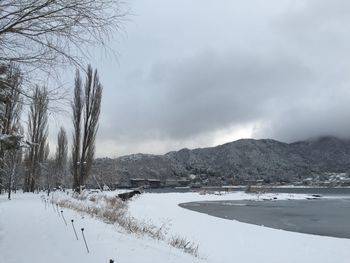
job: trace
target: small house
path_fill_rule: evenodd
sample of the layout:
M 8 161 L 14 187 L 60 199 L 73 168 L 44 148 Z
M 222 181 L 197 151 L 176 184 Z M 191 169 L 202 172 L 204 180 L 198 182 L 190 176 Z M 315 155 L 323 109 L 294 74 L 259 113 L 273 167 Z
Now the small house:
M 147 179 L 147 182 L 150 188 L 160 188 L 161 186 L 161 181 L 158 179 Z
M 146 185 L 147 185 L 147 183 L 145 179 L 139 178 L 133 178 L 135 179 L 130 179 L 130 183 L 132 188 L 136 188 L 143 187 Z

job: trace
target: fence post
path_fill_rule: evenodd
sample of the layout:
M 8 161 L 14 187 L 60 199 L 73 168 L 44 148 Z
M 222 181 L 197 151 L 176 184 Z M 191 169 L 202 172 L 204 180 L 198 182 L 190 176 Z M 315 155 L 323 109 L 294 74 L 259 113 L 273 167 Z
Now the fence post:
M 82 235 L 84 240 L 87 251 L 89 254 L 89 250 L 84 234 L 84 228 L 81 228 Z
M 63 210 L 61 210 L 61 215 L 63 219 L 66 226 L 67 226 L 67 223 L 63 214 Z
M 78 240 L 78 236 L 76 232 L 74 224 L 74 220 L 72 218 L 71 220 L 72 226 L 77 240 Z

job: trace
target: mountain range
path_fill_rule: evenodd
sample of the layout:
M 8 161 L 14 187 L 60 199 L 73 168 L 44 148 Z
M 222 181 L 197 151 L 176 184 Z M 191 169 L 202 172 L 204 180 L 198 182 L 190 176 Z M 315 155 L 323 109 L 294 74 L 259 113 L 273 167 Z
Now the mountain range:
M 163 155 L 141 154 L 134 154 L 113 159 L 107 158 L 96 159 L 93 166 L 93 173 L 97 174 L 107 182 L 112 183 L 126 184 L 131 178 L 173 179 L 188 178 L 189 176 L 198 178 L 202 183 L 210 185 L 220 185 L 233 183 L 234 181 L 263 179 L 267 182 L 294 182 L 310 177 L 326 177 L 328 173 L 341 173 L 350 171 L 350 141 L 333 137 L 321 137 L 321 138 L 291 143 L 285 143 L 270 139 L 243 139 L 213 147 L 193 149 L 183 149 L 167 153 Z

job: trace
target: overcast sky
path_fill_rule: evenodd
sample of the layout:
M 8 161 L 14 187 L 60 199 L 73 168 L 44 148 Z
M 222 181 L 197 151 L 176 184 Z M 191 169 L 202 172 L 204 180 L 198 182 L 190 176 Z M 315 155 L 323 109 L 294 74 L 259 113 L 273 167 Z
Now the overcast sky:
M 114 157 L 138 152 L 149 153 L 164 153 L 186 147 L 190 148 L 211 146 L 242 138 L 271 138 L 288 142 L 326 135 L 350 137 L 350 1 L 342 0 L 262 0 L 129 0 L 128 4 L 132 13 L 123 24 L 123 30 L 110 45 L 118 52 L 118 59 L 107 56 L 97 56 L 93 63 L 99 70 L 104 89 L 103 106 L 97 144 L 97 155 Z

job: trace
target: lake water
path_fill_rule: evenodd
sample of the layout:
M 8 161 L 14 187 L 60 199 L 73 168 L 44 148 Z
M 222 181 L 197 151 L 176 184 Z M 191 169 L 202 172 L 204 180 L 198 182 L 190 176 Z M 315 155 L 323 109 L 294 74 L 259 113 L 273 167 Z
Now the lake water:
M 280 201 L 276 200 L 270 201 L 224 201 L 202 202 L 195 202 L 180 204 L 181 207 L 214 216 L 230 220 L 237 220 L 242 222 L 274 228 L 303 233 L 342 238 L 350 238 L 350 197 L 348 190 L 342 191 L 336 190 L 329 193 L 325 197 L 311 200 L 286 200 Z M 310 193 L 325 194 L 325 192 L 313 191 Z
M 312 194 L 317 194 L 333 196 L 335 195 L 342 196 L 348 196 L 350 199 L 350 187 L 336 188 L 331 188 L 309 187 L 270 187 L 265 189 L 269 192 L 278 193 L 289 193 Z M 236 191 L 243 191 L 247 188 L 243 186 L 241 187 L 237 187 L 228 189 L 227 188 L 213 187 L 193 189 L 184 187 L 182 188 L 165 188 L 145 189 L 145 192 L 156 193 L 168 193 L 175 192 L 179 193 L 184 192 L 203 191 L 201 190 L 212 191 L 227 191 L 227 190 L 235 192 Z

